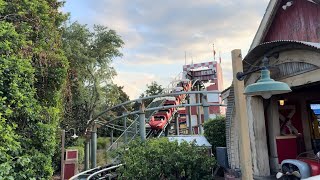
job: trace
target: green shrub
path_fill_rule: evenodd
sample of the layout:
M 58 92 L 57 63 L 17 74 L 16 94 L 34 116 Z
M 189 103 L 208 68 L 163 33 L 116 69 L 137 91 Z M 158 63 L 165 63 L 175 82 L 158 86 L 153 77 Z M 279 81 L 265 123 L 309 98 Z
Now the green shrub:
M 130 143 L 127 149 L 119 151 L 120 161 L 126 164 L 117 170 L 120 175 L 120 179 L 212 179 L 211 171 L 215 164 L 215 160 L 214 157 L 208 156 L 207 148 L 203 147 L 197 147 L 194 143 L 190 144 L 186 142 L 179 143 L 177 142 L 171 142 L 166 138 L 162 138 L 158 139 L 150 139 L 145 142 L 137 141 Z
M 103 166 L 107 164 L 108 164 L 108 155 L 105 149 L 101 150 L 97 150 L 97 166 Z
M 81 137 L 78 137 L 74 143 L 74 146 L 77 146 L 84 147 L 84 146 L 86 139 Z
M 97 149 L 106 149 L 107 147 L 110 143 L 110 138 L 108 137 L 101 137 L 97 138 Z
M 214 119 L 212 119 L 208 121 L 204 124 L 204 134 L 207 139 L 212 146 L 213 150 L 214 154 L 216 150 L 216 147 L 226 147 L 226 131 L 225 120 L 226 118 L 222 116 L 218 116 Z

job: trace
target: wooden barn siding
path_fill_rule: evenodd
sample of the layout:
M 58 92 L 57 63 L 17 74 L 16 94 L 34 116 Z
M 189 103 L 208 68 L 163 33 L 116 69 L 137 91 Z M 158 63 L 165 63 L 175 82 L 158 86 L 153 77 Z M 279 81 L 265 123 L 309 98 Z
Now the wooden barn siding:
M 265 38 L 264 42 L 267 42 L 279 40 L 293 40 L 315 42 L 320 42 L 320 5 L 316 5 L 305 0 L 295 0 L 293 5 L 286 10 L 282 10 L 282 5 L 286 2 L 285 0 L 279 9 Z

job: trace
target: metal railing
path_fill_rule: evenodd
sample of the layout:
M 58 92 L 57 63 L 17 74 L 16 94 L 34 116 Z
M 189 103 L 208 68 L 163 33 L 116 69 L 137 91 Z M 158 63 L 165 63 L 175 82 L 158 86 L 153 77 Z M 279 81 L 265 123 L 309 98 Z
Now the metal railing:
M 89 180 L 94 177 L 97 176 L 101 177 L 99 179 L 108 176 L 106 173 L 106 175 L 102 174 L 105 173 L 109 171 L 114 170 L 122 166 L 124 164 L 121 164 L 117 165 L 103 169 L 92 174 L 86 179 Z
M 135 137 L 139 136 L 139 123 L 138 116 L 127 128 L 107 149 L 107 151 L 114 150 L 127 144 L 131 142 Z M 148 123 L 151 117 L 157 110 L 158 109 L 153 110 L 152 108 L 156 108 L 157 107 L 162 106 L 165 101 L 164 99 L 162 100 L 160 100 L 152 102 L 147 106 L 147 109 L 151 109 L 151 110 L 146 112 L 146 123 Z

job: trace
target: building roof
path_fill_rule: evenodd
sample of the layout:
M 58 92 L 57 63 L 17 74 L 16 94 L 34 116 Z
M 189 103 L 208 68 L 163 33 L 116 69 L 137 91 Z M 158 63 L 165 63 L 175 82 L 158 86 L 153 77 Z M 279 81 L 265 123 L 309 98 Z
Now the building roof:
M 189 143 L 196 142 L 194 143 L 198 146 L 213 147 L 212 146 L 207 140 L 204 136 L 198 135 L 181 135 L 179 136 L 170 136 L 168 137 L 169 141 L 178 141 L 178 143 L 180 143 L 184 141 Z
M 258 59 L 263 56 L 268 56 L 272 54 L 291 49 L 302 49 L 315 51 L 320 52 L 320 43 L 308 42 L 303 41 L 283 40 L 278 40 L 280 41 L 275 41 L 263 43 L 257 46 L 253 49 L 249 51 L 245 58 L 243 62 L 244 72 L 246 72 L 251 69 L 250 68 L 251 66 L 255 64 Z M 260 63 L 259 61 L 258 64 Z
M 267 8 L 265 13 L 261 22 L 254 38 L 250 47 L 249 51 L 250 51 L 263 42 L 264 39 L 269 30 L 270 27 L 279 8 L 280 8 L 282 0 L 270 0 L 270 1 Z M 318 0 L 305 0 L 315 4 L 320 4 L 320 1 Z

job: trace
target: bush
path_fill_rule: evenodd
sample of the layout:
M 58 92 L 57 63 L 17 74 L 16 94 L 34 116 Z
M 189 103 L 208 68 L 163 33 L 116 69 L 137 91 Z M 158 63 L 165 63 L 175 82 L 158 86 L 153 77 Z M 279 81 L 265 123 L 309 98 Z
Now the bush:
M 226 147 L 226 129 L 225 122 L 226 118 L 223 116 L 218 116 L 214 119 L 212 119 L 208 121 L 204 124 L 204 134 L 207 139 L 212 146 L 213 150 L 214 154 L 215 153 L 216 147 Z
M 108 137 L 101 137 L 97 138 L 97 149 L 106 149 L 107 147 L 108 144 L 109 146 L 110 142 L 110 138 Z
M 86 139 L 81 137 L 78 137 L 74 143 L 74 146 L 79 146 L 84 147 L 85 145 Z
M 126 164 L 117 170 L 121 179 L 212 179 L 211 171 L 215 164 L 215 160 L 214 157 L 208 156 L 208 149 L 203 147 L 197 147 L 194 143 L 190 144 L 186 142 L 179 143 L 177 142 L 171 142 L 166 138 L 162 138 L 158 139 L 150 139 L 145 142 L 137 141 L 130 143 L 127 150 L 123 150 L 119 153 L 121 162 Z
M 105 149 L 103 150 L 97 150 L 97 166 L 103 166 L 107 164 L 108 164 L 108 154 Z

